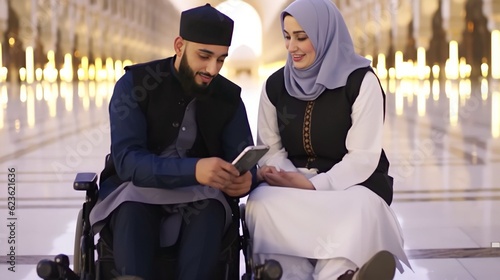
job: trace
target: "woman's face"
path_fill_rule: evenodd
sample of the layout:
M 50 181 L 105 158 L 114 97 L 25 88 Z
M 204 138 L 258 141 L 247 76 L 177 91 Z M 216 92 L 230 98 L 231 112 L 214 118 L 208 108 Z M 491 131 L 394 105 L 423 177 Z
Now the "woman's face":
M 285 44 L 287 49 L 291 56 L 293 63 L 294 67 L 298 69 L 304 69 L 308 67 L 313 64 L 316 55 L 314 47 L 311 41 L 308 36 L 303 29 L 299 24 L 293 16 L 287 15 L 284 19 L 284 27 L 283 34 L 284 32 Z

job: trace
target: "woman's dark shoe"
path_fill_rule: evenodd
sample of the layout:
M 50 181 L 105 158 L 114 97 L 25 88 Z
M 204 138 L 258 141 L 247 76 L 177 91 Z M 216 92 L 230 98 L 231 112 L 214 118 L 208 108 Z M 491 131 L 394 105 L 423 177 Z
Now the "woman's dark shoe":
M 394 278 L 396 265 L 394 257 L 390 252 L 386 251 L 381 251 L 377 253 L 359 269 L 355 271 L 349 270 L 338 278 L 338 280 L 391 280 Z

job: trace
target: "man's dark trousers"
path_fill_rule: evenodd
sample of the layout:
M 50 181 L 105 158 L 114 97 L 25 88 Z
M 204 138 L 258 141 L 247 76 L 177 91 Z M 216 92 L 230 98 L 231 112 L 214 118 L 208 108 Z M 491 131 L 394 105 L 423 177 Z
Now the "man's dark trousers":
M 122 275 L 131 275 L 138 276 L 146 280 L 153 280 L 157 276 L 153 270 L 154 258 L 159 248 L 160 232 L 160 224 L 165 215 L 168 215 L 160 205 L 154 205 L 135 202 L 123 202 L 113 213 L 110 220 L 110 228 L 113 235 L 113 254 L 117 271 Z M 219 201 L 212 199 L 188 204 L 188 215 L 183 215 L 183 220 L 177 246 L 179 251 L 176 275 L 176 280 L 205 280 L 210 278 L 217 263 L 222 239 L 225 219 L 225 211 L 223 206 Z

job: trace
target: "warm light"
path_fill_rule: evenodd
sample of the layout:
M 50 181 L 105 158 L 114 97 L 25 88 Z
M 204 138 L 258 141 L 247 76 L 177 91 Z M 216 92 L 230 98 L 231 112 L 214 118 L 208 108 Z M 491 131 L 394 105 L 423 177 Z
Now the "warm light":
M 397 92 L 396 91 L 397 81 L 394 79 L 390 79 L 389 82 L 388 88 L 388 92 L 393 93 Z
M 7 87 L 4 85 L 1 86 L 0 103 L 0 107 L 2 107 L 8 103 L 8 100 Z
M 424 74 L 425 72 L 424 77 L 425 79 L 429 79 L 431 74 L 431 67 L 426 65 L 424 68 Z
M 401 51 L 397 51 L 395 54 L 395 71 L 396 77 L 397 79 L 401 79 L 403 77 L 402 73 L 403 75 L 403 54 Z
M 51 89 L 50 84 L 51 83 L 45 82 L 42 83 L 43 87 L 43 100 L 45 101 L 49 101 L 52 97 Z
M 388 72 L 389 72 L 389 75 L 390 79 L 395 79 L 396 77 L 396 69 L 392 67 L 391 67 Z
M 482 63 L 481 66 L 481 71 L 482 77 L 486 77 L 485 78 L 489 75 L 488 74 L 489 67 L 487 63 Z
M 484 78 L 481 81 L 481 92 L 482 100 L 485 101 L 487 100 L 489 91 L 489 87 L 488 80 Z
M 70 53 L 66 53 L 64 57 L 64 61 L 63 68 L 60 70 L 61 80 L 68 82 L 72 82 L 73 80 L 73 72 L 72 57 Z
M 16 40 L 14 39 L 16 38 L 10 37 L 8 41 L 10 46 L 12 47 L 15 43 Z
M 79 80 L 87 81 L 89 78 L 89 62 L 88 57 L 84 56 L 81 59 L 81 66 L 82 72 L 81 77 L 83 77 Z
M 123 71 L 123 66 L 121 60 L 116 60 L 114 65 L 115 81 L 119 80 L 122 75 L 124 74 Z
M 47 57 L 48 61 L 44 68 L 43 73 L 44 80 L 48 81 L 49 82 L 57 82 L 58 72 L 55 65 L 55 55 L 54 51 L 50 50 L 49 50 L 47 54 Z
M 132 61 L 127 59 L 128 60 L 124 60 L 123 64 L 123 68 L 124 67 L 134 64 L 133 63 Z
M 380 79 L 387 79 L 388 73 L 387 69 L 386 68 L 386 59 L 385 55 L 381 53 L 381 54 L 378 55 L 377 69 L 377 73 Z
M 19 70 L 19 75 L 21 82 L 25 82 L 26 80 L 26 69 L 23 67 L 22 66 Z
M 36 100 L 40 101 L 43 100 L 43 88 L 41 84 L 39 83 L 36 84 L 35 94 Z
M 395 103 L 396 115 L 399 116 L 403 115 L 404 109 L 404 96 L 403 89 L 401 86 L 397 88 L 395 92 Z
M 0 70 L 0 82 L 6 81 L 7 77 L 8 69 L 5 67 L 1 67 Z
M 52 97 L 53 99 L 57 99 L 59 96 L 59 88 L 58 83 L 51 83 L 51 87 Z
M 26 103 L 27 97 L 27 91 L 25 83 L 24 85 L 23 83 L 20 87 L 20 92 L 19 97 L 20 101 L 24 103 L 25 101 Z
M 58 90 L 57 83 L 45 83 L 44 88 L 44 98 L 47 102 L 47 104 L 49 111 L 49 116 L 52 117 L 56 117 L 57 113 L 57 100 Z
M 88 76 L 89 80 L 95 80 L 96 76 L 96 72 L 95 67 L 92 63 L 89 67 Z
M 449 83 L 449 92 L 449 104 L 449 113 L 450 125 L 454 127 L 458 125 L 459 109 L 459 91 L 457 87 L 457 85 L 455 81 L 448 80 L 447 83 Z
M 106 79 L 106 70 L 103 69 L 102 59 L 98 57 L 98 58 L 95 59 L 95 80 L 98 81 L 98 82 Z
M 82 68 L 78 68 L 77 73 L 77 77 L 79 81 L 83 81 L 85 80 L 85 76 L 84 71 Z
M 30 84 L 27 88 L 27 98 L 26 102 L 27 118 L 27 122 L 29 127 L 34 127 L 35 123 L 35 95 L 33 91 L 33 88 Z
M 80 81 L 78 84 L 78 96 L 82 98 L 82 105 L 85 111 L 89 111 L 88 110 L 90 106 L 90 100 L 88 91 L 85 82 Z
M 41 68 L 37 68 L 35 71 L 35 75 L 36 81 L 40 82 L 43 78 L 43 70 Z
M 472 87 L 470 79 L 464 79 L 459 81 L 459 94 L 461 98 L 461 105 L 465 105 L 465 101 L 469 98 L 470 98 L 472 91 Z
M 108 81 L 113 81 L 114 77 L 114 70 L 113 59 L 110 57 L 109 56 L 106 60 L 106 77 Z
M 460 78 L 464 79 L 470 77 L 471 73 L 471 66 L 466 63 L 466 59 L 463 57 L 460 58 L 459 66 L 459 70 Z
M 370 55 L 366 55 L 365 58 L 370 61 L 370 66 L 374 67 L 373 66 L 373 56 Z
M 500 138 L 500 91 L 494 91 L 492 94 L 492 127 L 491 125 L 492 134 L 493 138 Z
M 73 90 L 73 86 L 71 83 L 63 82 L 62 81 L 60 90 L 61 92 L 61 96 L 64 94 L 65 107 L 66 111 L 71 112 L 73 109 L 73 97 L 74 93 Z
M 500 46 L 500 30 L 495 30 L 492 32 L 491 39 L 491 73 L 493 78 L 496 79 L 500 79 L 500 52 L 499 54 Z
M 425 67 L 426 65 L 426 52 L 425 48 L 421 47 L 419 47 L 417 51 L 417 68 L 418 78 L 422 80 L 425 79 L 426 73 Z
M 432 68 L 432 74 L 434 79 L 438 79 L 440 74 L 440 69 L 439 65 L 434 65 Z
M 1 88 L 0 95 L 0 129 L 4 128 L 5 123 L 4 116 L 4 108 L 8 101 L 7 92 L 7 87 L 2 85 L 0 85 L 0 90 Z
M 445 74 L 448 79 L 458 79 L 459 77 L 459 64 L 458 47 L 458 43 L 455 41 L 450 41 L 449 46 L 449 59 L 446 61 Z
M 446 80 L 445 85 L 445 94 L 447 98 L 450 98 L 450 94 L 452 90 L 452 84 L 451 80 Z
M 434 101 L 438 101 L 439 100 L 440 90 L 440 83 L 438 79 L 434 79 L 432 83 L 432 87 L 433 99 Z
M 104 103 L 104 99 L 107 93 L 107 88 L 106 83 L 98 83 L 97 86 L 96 94 L 95 99 L 95 104 L 97 108 L 101 108 Z
M 26 82 L 30 84 L 34 82 L 34 52 L 33 47 L 29 46 L 26 49 L 26 55 L 25 53 L 26 63 Z
M 47 58 L 49 63 L 53 64 L 54 68 L 55 66 L 55 54 L 53 50 L 49 50 L 47 53 Z
M 430 84 L 426 83 L 424 83 L 422 88 L 420 90 L 416 91 L 417 97 L 417 111 L 419 116 L 421 117 L 425 116 L 426 112 L 426 106 L 427 96 L 429 95 L 430 91 Z
M 2 44 L 0 41 L 0 69 L 4 68 L 3 67 L 2 52 Z
M 89 96 L 90 98 L 94 98 L 96 95 L 96 83 L 92 81 L 90 83 L 89 81 L 88 92 L 89 92 Z

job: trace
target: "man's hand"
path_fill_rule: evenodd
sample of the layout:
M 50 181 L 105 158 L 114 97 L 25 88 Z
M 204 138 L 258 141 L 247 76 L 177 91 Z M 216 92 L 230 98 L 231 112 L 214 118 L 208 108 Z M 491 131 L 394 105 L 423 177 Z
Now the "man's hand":
M 200 184 L 209 186 L 220 190 L 233 197 L 245 195 L 250 190 L 252 178 L 250 171 L 240 175 L 238 170 L 230 163 L 216 157 L 204 158 L 197 161 L 195 175 L 196 179 Z
M 234 177 L 231 183 L 226 186 L 222 191 L 223 191 L 228 195 L 232 197 L 240 197 L 245 195 L 250 191 L 252 180 L 252 173 L 248 171 L 243 174 L 237 177 Z

